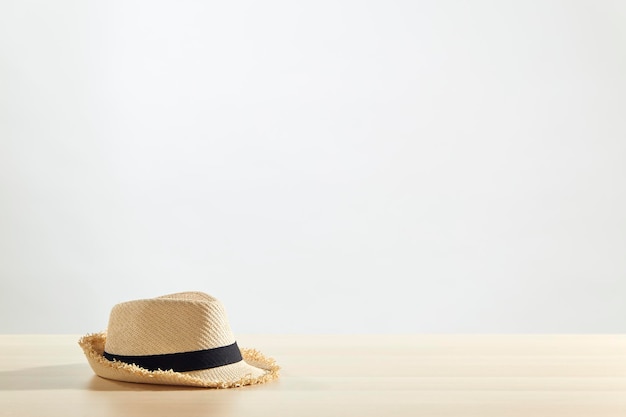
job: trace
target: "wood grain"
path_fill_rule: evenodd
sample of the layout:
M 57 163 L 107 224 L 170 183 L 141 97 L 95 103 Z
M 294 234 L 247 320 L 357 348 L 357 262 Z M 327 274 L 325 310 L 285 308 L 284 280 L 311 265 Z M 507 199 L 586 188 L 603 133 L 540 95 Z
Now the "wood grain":
M 266 354 L 275 357 L 283 369 L 279 381 L 265 385 L 226 390 L 215 390 L 135 384 L 105 380 L 93 375 L 77 344 L 78 335 L 0 335 L 0 416 L 232 416 L 499 416 L 626 416 L 626 335 L 272 335 L 243 335 L 238 340 L 241 347 L 256 347 Z

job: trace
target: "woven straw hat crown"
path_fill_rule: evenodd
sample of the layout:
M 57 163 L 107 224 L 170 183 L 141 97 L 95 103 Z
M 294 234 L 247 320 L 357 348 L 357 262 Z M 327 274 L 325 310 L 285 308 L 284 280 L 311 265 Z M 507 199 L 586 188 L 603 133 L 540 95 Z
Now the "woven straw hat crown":
M 235 341 L 222 303 L 214 297 L 201 293 L 179 293 L 156 298 L 125 302 L 115 305 L 110 314 L 105 351 L 110 354 L 123 355 L 152 355 L 194 351 L 232 345 Z

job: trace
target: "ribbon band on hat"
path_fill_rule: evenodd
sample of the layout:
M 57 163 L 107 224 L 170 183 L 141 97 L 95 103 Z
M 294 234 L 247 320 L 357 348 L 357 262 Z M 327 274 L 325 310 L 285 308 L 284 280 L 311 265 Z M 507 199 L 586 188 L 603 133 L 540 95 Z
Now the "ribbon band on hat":
M 172 370 L 176 372 L 184 372 L 215 368 L 239 362 L 243 359 L 237 343 L 236 342 L 226 346 L 190 352 L 183 352 L 167 354 L 147 355 L 139 355 L 133 356 L 112 354 L 104 351 L 102 356 L 111 361 L 116 360 L 122 362 L 135 365 L 151 371 L 160 370 Z

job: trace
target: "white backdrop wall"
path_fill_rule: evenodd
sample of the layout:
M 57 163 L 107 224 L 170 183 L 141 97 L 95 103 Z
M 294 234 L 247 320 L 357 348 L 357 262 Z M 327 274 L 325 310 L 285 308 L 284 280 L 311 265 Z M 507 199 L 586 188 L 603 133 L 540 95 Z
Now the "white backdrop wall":
M 0 333 L 82 333 L 104 329 L 113 303 L 185 290 L 202 290 L 224 300 L 235 332 L 626 332 L 626 3 L 619 1 L 263 1 L 0 1 Z

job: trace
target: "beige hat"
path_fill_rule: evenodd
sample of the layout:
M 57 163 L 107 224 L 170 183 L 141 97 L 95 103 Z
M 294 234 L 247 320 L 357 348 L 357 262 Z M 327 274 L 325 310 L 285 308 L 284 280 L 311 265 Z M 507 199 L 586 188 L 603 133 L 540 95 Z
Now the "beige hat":
M 273 359 L 264 356 L 254 349 L 239 349 L 229 325 L 224 308 L 217 299 L 201 292 L 184 292 L 160 297 L 126 302 L 115 305 L 111 311 L 107 332 L 83 336 L 79 342 L 94 372 L 100 377 L 127 382 L 219 388 L 227 388 L 266 382 L 278 378 L 278 367 Z

